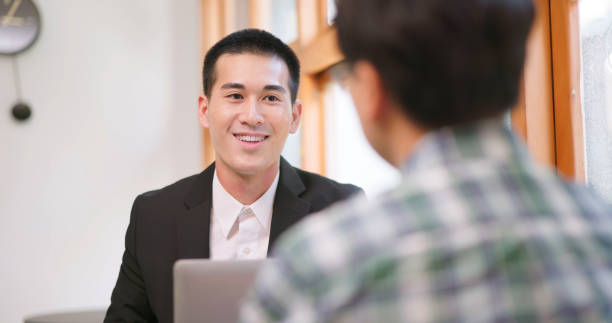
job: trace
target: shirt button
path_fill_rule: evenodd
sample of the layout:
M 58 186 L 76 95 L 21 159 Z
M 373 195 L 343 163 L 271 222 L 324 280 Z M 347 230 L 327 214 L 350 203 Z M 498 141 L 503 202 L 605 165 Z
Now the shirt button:
M 243 251 L 244 254 L 248 255 L 249 254 L 251 250 L 249 248 L 245 248 Z

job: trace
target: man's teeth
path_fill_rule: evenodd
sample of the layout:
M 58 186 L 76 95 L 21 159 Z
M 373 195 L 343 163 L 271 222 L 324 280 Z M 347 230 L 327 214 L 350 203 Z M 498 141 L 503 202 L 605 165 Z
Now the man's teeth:
M 264 140 L 265 138 L 266 137 L 254 136 L 238 136 L 240 135 L 236 136 L 239 140 L 249 142 L 259 142 Z

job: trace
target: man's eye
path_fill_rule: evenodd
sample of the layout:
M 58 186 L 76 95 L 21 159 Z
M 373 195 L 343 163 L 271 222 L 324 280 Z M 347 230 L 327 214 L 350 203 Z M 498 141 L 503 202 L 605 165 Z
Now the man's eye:
M 238 100 L 242 99 L 243 97 L 242 95 L 237 93 L 234 93 L 227 96 L 227 97 L 231 99 Z
M 264 99 L 271 102 L 278 102 L 281 100 L 275 96 L 271 95 L 269 95 L 264 98 Z

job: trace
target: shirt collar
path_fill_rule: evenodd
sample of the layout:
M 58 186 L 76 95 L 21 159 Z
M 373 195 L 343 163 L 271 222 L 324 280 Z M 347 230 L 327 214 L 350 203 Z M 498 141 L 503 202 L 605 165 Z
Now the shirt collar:
M 258 221 L 265 229 L 269 231 L 275 195 L 279 180 L 279 175 L 280 171 L 278 171 L 273 182 L 264 194 L 260 198 L 250 205 L 244 205 L 235 199 L 221 184 L 215 170 L 213 178 L 212 189 L 213 214 L 215 221 L 218 221 L 225 237 L 228 238 L 231 230 L 241 211 L 245 207 L 250 207 Z
M 495 118 L 482 121 L 467 125 L 443 128 L 430 132 L 419 141 L 410 157 L 403 163 L 402 170 L 404 174 L 416 172 L 437 167 L 444 168 L 463 162 L 478 160 L 495 160 L 501 163 L 526 161 L 527 153 L 512 132 L 501 119 Z

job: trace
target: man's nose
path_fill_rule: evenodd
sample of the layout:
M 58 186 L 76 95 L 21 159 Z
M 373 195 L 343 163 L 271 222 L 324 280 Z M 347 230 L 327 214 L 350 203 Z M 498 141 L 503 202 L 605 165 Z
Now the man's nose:
M 240 116 L 240 121 L 249 125 L 250 126 L 258 126 L 263 124 L 264 120 L 263 116 L 260 112 L 260 108 L 258 102 L 254 100 L 245 103 L 243 110 Z

